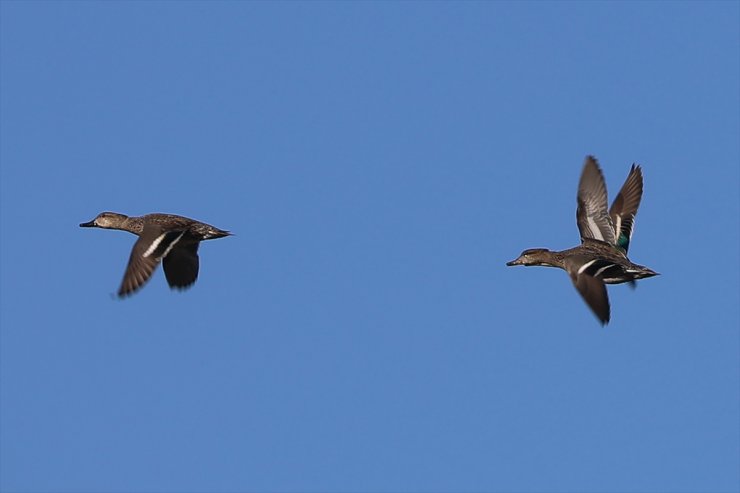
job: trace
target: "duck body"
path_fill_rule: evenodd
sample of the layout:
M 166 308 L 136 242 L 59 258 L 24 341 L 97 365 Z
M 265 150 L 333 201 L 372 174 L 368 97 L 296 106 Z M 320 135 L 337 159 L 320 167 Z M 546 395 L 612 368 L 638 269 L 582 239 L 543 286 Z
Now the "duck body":
M 577 201 L 577 221 L 582 241 L 581 245 L 562 251 L 552 251 L 542 248 L 525 250 L 517 259 L 507 262 L 506 266 L 545 266 L 561 268 L 568 273 L 575 287 L 603 325 L 610 321 L 610 307 L 605 284 L 628 283 L 634 286 L 636 280 L 659 275 L 655 271 L 634 263 L 626 256 L 634 228 L 634 219 L 641 200 L 643 185 L 641 167 L 633 165 L 625 183 L 608 212 L 606 190 L 602 173 L 595 158 L 588 156 L 580 179 Z
M 154 213 L 136 217 L 130 217 L 123 214 L 111 212 L 102 212 L 94 219 L 86 223 L 81 223 L 79 227 L 94 227 L 127 231 L 140 237 L 133 246 L 124 277 L 118 292 L 118 297 L 124 297 L 132 294 L 141 288 L 150 278 L 152 274 L 161 261 L 169 286 L 174 289 L 186 289 L 196 281 L 199 270 L 198 248 L 201 241 L 229 236 L 229 232 L 187 217 L 171 214 Z
M 606 284 L 620 284 L 657 275 L 654 271 L 644 266 L 632 263 L 621 251 L 613 246 L 599 240 L 586 239 L 583 244 L 563 251 L 552 251 L 542 248 L 530 249 L 526 250 L 516 259 L 506 264 L 508 266 L 522 265 L 527 266 L 544 266 L 557 267 L 567 271 L 572 277 L 580 275 L 588 275 L 598 277 Z

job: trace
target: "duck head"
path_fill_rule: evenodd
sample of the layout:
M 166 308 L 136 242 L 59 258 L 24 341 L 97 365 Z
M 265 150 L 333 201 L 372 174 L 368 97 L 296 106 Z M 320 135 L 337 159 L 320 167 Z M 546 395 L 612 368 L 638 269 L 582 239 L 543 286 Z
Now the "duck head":
M 537 248 L 533 249 L 528 249 L 522 252 L 518 258 L 505 264 L 508 266 L 515 266 L 519 265 L 530 266 L 548 266 L 559 267 L 554 261 L 554 252 L 544 248 Z
M 111 212 L 102 212 L 92 220 L 88 222 L 79 224 L 80 227 L 95 227 L 109 229 L 115 229 L 123 223 L 128 217 L 128 216 L 122 214 Z

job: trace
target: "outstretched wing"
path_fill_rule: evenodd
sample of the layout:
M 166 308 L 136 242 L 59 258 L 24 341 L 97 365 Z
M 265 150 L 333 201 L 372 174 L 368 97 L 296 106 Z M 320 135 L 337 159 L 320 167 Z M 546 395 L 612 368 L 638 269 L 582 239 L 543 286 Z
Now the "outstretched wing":
M 576 277 L 573 281 L 576 288 L 584 300 L 603 325 L 607 324 L 610 319 L 610 307 L 605 284 L 601 279 L 588 275 L 584 274 Z
M 178 289 L 185 289 L 192 285 L 196 280 L 198 276 L 199 266 L 199 258 L 197 252 L 199 244 L 198 242 L 177 245 L 163 258 L 163 267 L 166 278 L 170 287 Z
M 604 326 L 610 319 L 610 306 L 606 286 L 602 277 L 604 273 L 614 266 L 614 264 L 604 259 L 596 259 L 588 260 L 588 258 L 581 256 L 574 256 L 566 259 L 564 263 L 565 270 L 568 272 L 574 285 L 583 299 Z
M 580 180 L 577 199 L 577 222 L 582 240 L 588 238 L 600 240 L 615 245 L 615 232 L 612 220 L 607 210 L 607 193 L 603 175 L 595 158 L 587 156 Z
M 158 227 L 146 227 L 133 247 L 123 280 L 118 292 L 118 297 L 125 297 L 139 290 L 150 278 L 162 257 L 166 256 L 182 237 L 184 233 L 183 231 L 169 231 L 163 234 Z
M 634 228 L 634 220 L 641 201 L 643 190 L 643 177 L 640 166 L 633 164 L 629 174 L 619 193 L 616 197 L 609 211 L 616 235 L 616 245 L 623 250 L 625 254 L 628 252 L 629 245 Z

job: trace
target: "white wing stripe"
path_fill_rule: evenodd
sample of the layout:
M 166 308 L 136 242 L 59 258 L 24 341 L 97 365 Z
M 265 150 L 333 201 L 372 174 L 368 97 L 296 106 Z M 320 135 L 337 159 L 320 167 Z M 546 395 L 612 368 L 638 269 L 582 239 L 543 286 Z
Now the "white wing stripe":
M 598 223 L 594 219 L 592 215 L 587 217 L 589 229 L 591 233 L 593 238 L 599 240 L 603 241 L 605 240 L 601 230 L 598 225 Z
M 185 232 L 184 230 L 169 246 L 161 257 L 162 258 L 166 257 L 166 256 L 172 249 L 175 245 L 183 236 Z
M 142 256 L 145 258 L 150 256 L 156 249 L 162 241 L 165 238 L 166 234 L 162 234 L 154 240 L 148 249 L 146 250 Z
M 578 269 L 577 274 L 579 275 L 581 274 L 593 264 L 595 263 L 597 259 L 595 259 L 588 262 L 583 265 Z
M 605 270 L 615 266 L 617 264 L 609 264 L 605 266 L 599 269 L 598 269 L 594 275 L 594 277 L 597 277 L 602 274 Z
M 145 258 L 151 256 L 157 249 L 168 233 L 164 233 L 157 237 L 152 243 L 142 256 Z M 185 231 L 183 231 L 168 245 L 164 253 L 156 259 L 158 260 L 166 256 L 172 249 L 175 245 L 184 235 Z

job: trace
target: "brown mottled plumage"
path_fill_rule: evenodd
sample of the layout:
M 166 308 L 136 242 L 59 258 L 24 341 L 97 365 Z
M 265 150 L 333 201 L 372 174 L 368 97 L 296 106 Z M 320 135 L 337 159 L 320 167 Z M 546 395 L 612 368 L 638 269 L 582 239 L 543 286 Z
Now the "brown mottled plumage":
M 577 202 L 577 222 L 582 242 L 579 246 L 563 251 L 552 251 L 542 248 L 525 250 L 519 257 L 505 265 L 546 266 L 561 268 L 569 274 L 575 287 L 603 325 L 610 321 L 610 307 L 605 284 L 633 283 L 638 279 L 659 275 L 647 267 L 632 263 L 626 256 L 634 225 L 634 219 L 641 200 L 643 185 L 642 168 L 633 164 L 626 180 L 609 211 L 607 211 L 607 195 L 603 175 L 595 158 L 587 156 L 579 183 Z
M 199 260 L 197 252 L 200 241 L 228 236 L 232 233 L 183 216 L 156 213 L 137 217 L 129 217 L 122 214 L 110 212 L 102 212 L 92 221 L 80 224 L 80 227 L 94 227 L 127 231 L 139 236 L 133 247 L 123 280 L 118 292 L 118 297 L 124 297 L 137 291 L 148 281 L 158 264 L 162 261 L 166 279 L 171 288 L 185 289 L 191 286 L 197 279 L 199 267 Z

